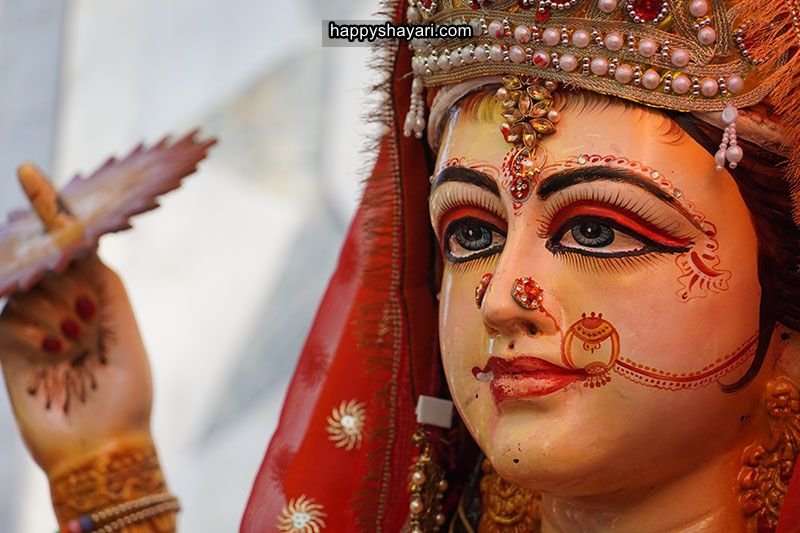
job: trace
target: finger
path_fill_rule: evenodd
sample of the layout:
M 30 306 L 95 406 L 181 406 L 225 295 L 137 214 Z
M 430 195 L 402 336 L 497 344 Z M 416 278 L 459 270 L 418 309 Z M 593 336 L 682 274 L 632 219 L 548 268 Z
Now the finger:
M 13 312 L 8 312 L 4 312 L 2 320 L 0 320 L 0 356 L 21 351 L 39 351 L 47 334 L 41 328 L 26 321 L 19 317 Z
M 51 301 L 40 288 L 36 287 L 26 293 L 18 295 L 7 303 L 7 307 L 9 312 L 33 325 L 37 326 L 47 333 L 58 336 L 60 327 L 58 326 L 62 320 L 69 317 L 70 313 L 57 302 Z
M 25 163 L 18 168 L 19 181 L 34 210 L 48 232 L 64 227 L 70 223 L 70 217 L 64 205 L 59 199 L 57 192 L 42 172 L 34 165 L 30 163 Z

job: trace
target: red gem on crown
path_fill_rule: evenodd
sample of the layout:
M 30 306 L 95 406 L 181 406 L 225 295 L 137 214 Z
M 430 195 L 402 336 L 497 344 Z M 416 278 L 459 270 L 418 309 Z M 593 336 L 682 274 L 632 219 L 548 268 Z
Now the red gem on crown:
M 654 20 L 658 17 L 662 10 L 663 5 L 661 0 L 633 0 L 631 6 L 633 13 L 640 19 L 645 22 L 649 22 Z
M 535 17 L 538 22 L 544 23 L 548 21 L 551 17 L 551 13 L 549 8 L 545 8 L 543 9 L 537 9 Z

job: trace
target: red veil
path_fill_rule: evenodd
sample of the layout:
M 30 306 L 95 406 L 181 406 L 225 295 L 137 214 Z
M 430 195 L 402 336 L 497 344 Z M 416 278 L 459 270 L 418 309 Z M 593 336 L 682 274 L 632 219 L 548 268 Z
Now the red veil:
M 411 439 L 416 427 L 414 407 L 418 395 L 440 396 L 443 392 L 437 339 L 436 258 L 434 239 L 429 225 L 427 199 L 432 162 L 423 140 L 402 136 L 403 120 L 411 95 L 411 53 L 405 43 L 386 42 L 381 67 L 389 74 L 383 87 L 388 98 L 380 117 L 388 127 L 378 145 L 378 157 L 340 255 L 339 262 L 320 307 L 293 376 L 278 425 L 255 480 L 241 526 L 244 533 L 260 533 L 277 529 L 290 530 L 293 511 L 309 512 L 326 531 L 401 531 L 408 514 L 408 476 L 416 451 Z M 332 418 L 346 406 L 357 405 L 364 421 L 362 439 L 351 447 L 339 446 L 328 429 Z M 785 502 L 779 532 L 800 531 L 795 525 L 800 523 L 800 478 L 797 471 Z M 385 14 L 393 21 L 402 22 L 408 2 L 389 0 Z
M 410 51 L 394 42 L 381 52 L 390 74 L 384 87 L 388 95 L 383 118 L 388 128 L 380 142 L 377 160 L 333 275 L 296 368 L 277 427 L 255 481 L 242 523 L 242 532 L 273 531 L 285 507 L 295 505 L 317 505 L 328 531 L 400 531 L 408 511 L 407 480 L 415 449 L 410 439 L 416 428 L 414 403 L 418 394 L 437 396 L 441 385 L 438 354 L 436 302 L 433 289 L 435 256 L 427 204 L 431 165 L 423 142 L 403 136 L 400 112 L 407 107 L 410 96 Z M 363 406 L 364 420 L 363 441 L 351 450 L 335 446 L 326 427 L 334 409 L 351 400 Z M 392 2 L 391 20 L 401 21 L 405 2 Z

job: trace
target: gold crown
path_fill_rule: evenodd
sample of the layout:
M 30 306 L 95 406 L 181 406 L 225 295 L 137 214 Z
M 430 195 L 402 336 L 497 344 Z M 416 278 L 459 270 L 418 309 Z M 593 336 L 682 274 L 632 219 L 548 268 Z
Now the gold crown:
M 447 85 L 482 76 L 503 75 L 535 76 L 649 105 L 679 111 L 718 112 L 730 105 L 738 109 L 759 103 L 776 83 L 776 76 L 800 42 L 797 0 L 744 0 L 739 2 L 708 0 L 411 0 L 406 16 L 411 23 L 468 24 L 474 29 L 471 39 L 413 40 L 412 68 L 416 79 L 412 94 L 413 117 L 421 118 L 422 88 Z M 421 134 L 420 121 L 408 120 L 406 130 Z

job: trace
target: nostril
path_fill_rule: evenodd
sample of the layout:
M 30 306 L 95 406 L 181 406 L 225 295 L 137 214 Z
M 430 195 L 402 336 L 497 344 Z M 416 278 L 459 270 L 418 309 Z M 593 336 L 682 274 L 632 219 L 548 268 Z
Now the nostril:
M 498 330 L 493 327 L 486 325 L 485 327 L 487 334 L 491 337 L 495 337 L 500 335 L 500 334 L 499 330 Z
M 533 336 L 538 334 L 539 333 L 537 328 L 536 327 L 533 323 L 527 323 L 526 328 L 527 328 L 527 332 L 528 334 Z
M 515 346 L 515 344 L 512 340 L 510 343 L 509 341 L 508 348 L 510 350 L 514 350 Z

